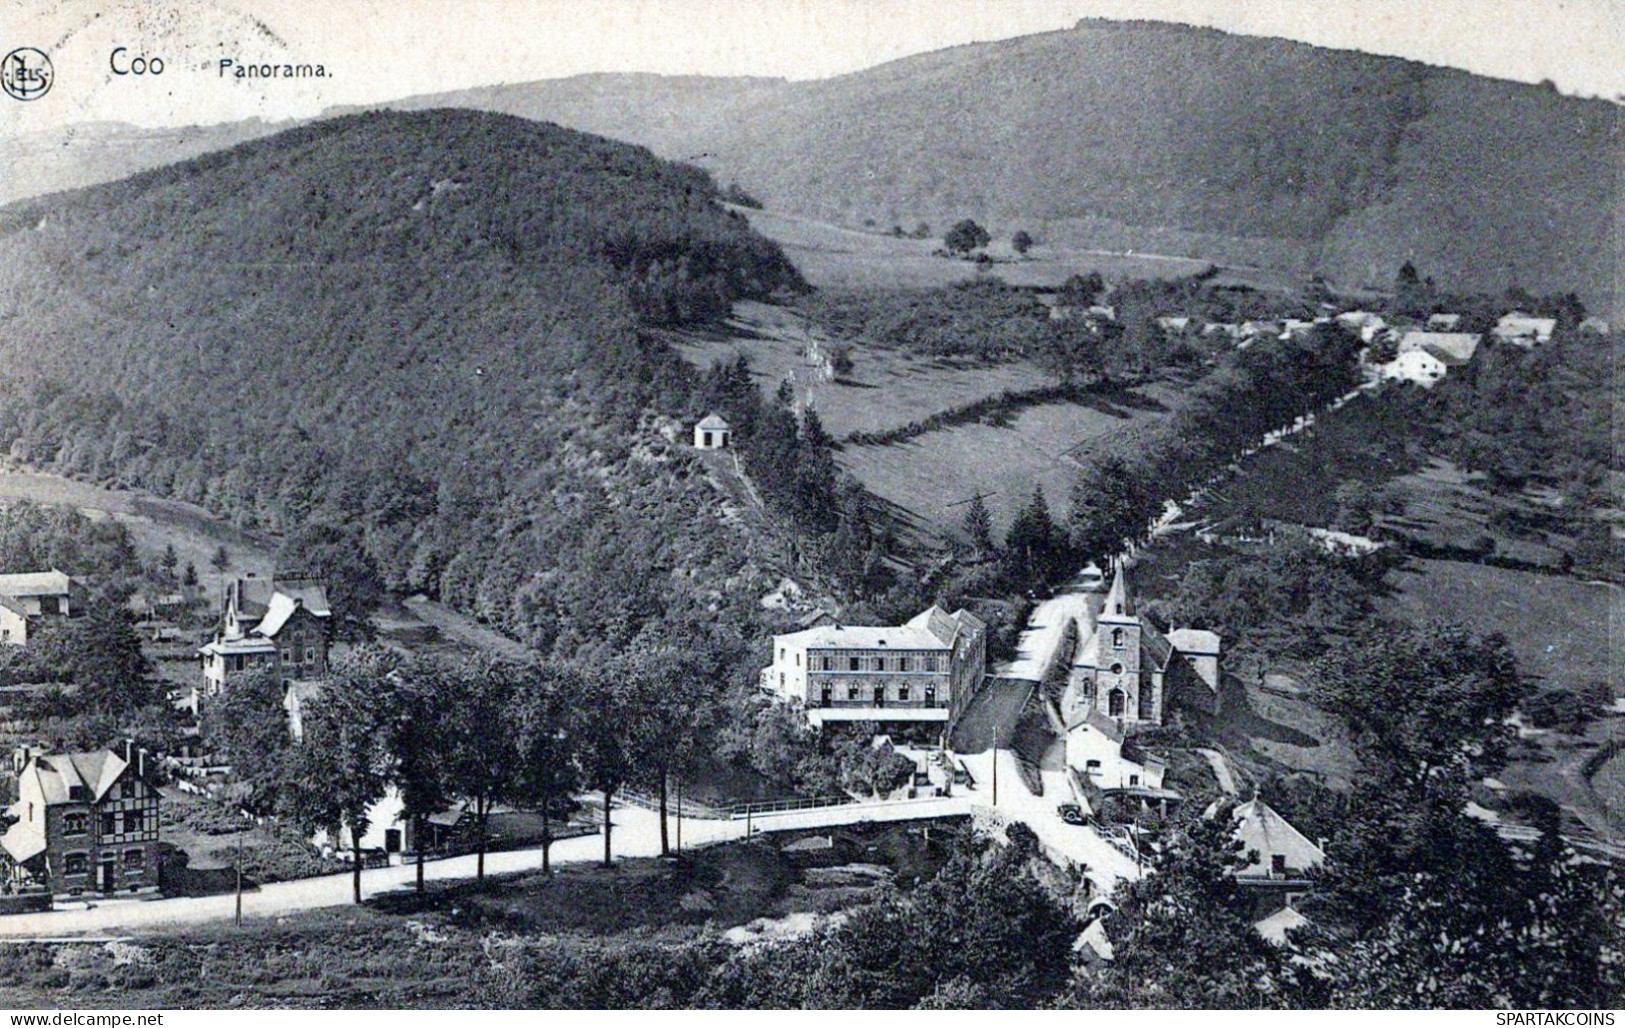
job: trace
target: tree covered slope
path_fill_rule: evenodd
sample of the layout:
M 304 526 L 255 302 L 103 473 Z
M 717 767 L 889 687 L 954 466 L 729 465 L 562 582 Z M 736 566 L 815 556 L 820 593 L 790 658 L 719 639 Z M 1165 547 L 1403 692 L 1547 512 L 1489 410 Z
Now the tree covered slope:
M 625 145 L 518 118 L 465 111 L 365 114 L 325 121 L 110 184 L 10 206 L 0 244 L 0 439 L 15 455 L 68 474 L 121 482 L 204 503 L 246 525 L 288 532 L 317 522 L 350 531 L 393 586 L 434 591 L 545 649 L 631 635 L 684 595 L 696 602 L 713 577 L 685 573 L 714 559 L 737 571 L 739 556 L 716 549 L 715 499 L 682 454 L 660 445 L 648 419 L 688 413 L 692 376 L 673 352 L 646 337 L 642 326 L 703 319 L 738 298 L 801 287 L 780 251 L 720 206 L 708 175 Z

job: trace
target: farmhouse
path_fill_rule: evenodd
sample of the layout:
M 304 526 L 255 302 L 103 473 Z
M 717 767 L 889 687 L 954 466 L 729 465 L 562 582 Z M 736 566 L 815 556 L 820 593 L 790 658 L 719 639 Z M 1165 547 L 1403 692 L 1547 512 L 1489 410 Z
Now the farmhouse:
M 1461 315 L 1452 313 L 1436 313 L 1429 316 L 1425 327 L 1430 331 L 1445 332 L 1454 332 L 1459 326 L 1461 319 Z
M 694 446 L 699 449 L 718 449 L 727 448 L 731 442 L 731 426 L 723 419 L 714 413 L 709 414 L 694 426 Z
M 1513 311 L 1504 315 L 1490 332 L 1500 340 L 1527 348 L 1549 341 L 1555 329 L 1556 319 L 1536 317 L 1521 311 Z
M 951 614 L 934 605 L 903 625 L 894 627 L 826 625 L 774 637 L 774 663 L 760 672 L 761 691 L 800 703 L 815 726 L 831 721 L 934 722 L 946 724 L 963 709 L 983 681 L 986 657 L 986 625 L 964 609 Z
M 331 614 L 324 584 L 315 577 L 291 575 L 265 579 L 250 573 L 227 584 L 221 618 L 213 639 L 199 650 L 204 682 L 200 695 L 219 695 L 232 675 L 259 668 L 270 668 L 287 686 L 296 680 L 319 679 L 327 673 Z M 195 689 L 190 704 L 196 710 L 200 693 Z
M 1472 359 L 1480 342 L 1481 336 L 1471 333 L 1438 332 L 1426 331 L 1407 331 L 1401 335 L 1397 345 L 1397 351 L 1399 355 L 1418 350 L 1427 352 L 1449 367 L 1464 364 Z
M 0 575 L 0 643 L 21 646 L 27 644 L 30 627 L 44 617 L 71 617 L 84 613 L 84 591 L 81 585 L 65 573 L 53 568 L 43 572 Z
M 146 780 L 146 754 L 127 743 L 122 756 L 109 750 L 74 753 L 48 754 L 24 747 L 13 756 L 18 800 L 6 812 L 16 819 L 0 840 L 11 861 L 11 887 L 18 890 L 45 887 L 57 898 L 94 894 L 155 892 L 158 882 L 159 791 Z
M 1412 382 L 1429 389 L 1447 373 L 1449 367 L 1435 355 L 1425 350 L 1412 350 L 1401 354 L 1393 361 L 1377 366 L 1376 370 L 1382 379 Z
M 1080 640 L 1074 655 L 1062 708 L 1068 725 L 1083 723 L 1092 711 L 1126 729 L 1162 724 L 1168 691 L 1178 690 L 1185 702 L 1211 707 L 1218 699 L 1221 640 L 1216 633 L 1195 629 L 1177 629 L 1165 635 L 1137 613 L 1124 566 L 1119 565 L 1103 603 L 1090 625 L 1079 625 Z

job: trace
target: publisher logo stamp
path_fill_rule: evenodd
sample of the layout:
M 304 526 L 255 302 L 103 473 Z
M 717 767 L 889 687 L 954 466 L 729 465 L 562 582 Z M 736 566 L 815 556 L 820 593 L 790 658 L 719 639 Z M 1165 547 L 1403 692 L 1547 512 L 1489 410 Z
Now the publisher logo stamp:
M 54 69 L 48 56 L 40 50 L 28 46 L 11 50 L 0 62 L 0 86 L 6 94 L 20 101 L 37 100 L 49 91 L 54 81 Z

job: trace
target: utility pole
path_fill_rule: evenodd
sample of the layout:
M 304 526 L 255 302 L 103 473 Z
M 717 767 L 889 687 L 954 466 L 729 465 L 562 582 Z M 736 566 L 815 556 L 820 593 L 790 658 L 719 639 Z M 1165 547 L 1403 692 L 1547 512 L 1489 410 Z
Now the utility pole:
M 678 855 L 682 854 L 682 802 L 681 779 L 680 775 L 675 779 L 676 801 L 676 848 Z
M 994 723 L 994 728 L 991 752 L 992 756 L 992 803 L 995 808 L 998 804 L 998 752 L 1000 721 L 996 719 Z
M 242 923 L 243 880 L 242 868 L 243 856 L 243 843 L 246 832 L 244 827 L 240 825 L 237 835 L 237 842 L 235 866 L 235 880 L 236 878 L 234 924 L 239 927 Z

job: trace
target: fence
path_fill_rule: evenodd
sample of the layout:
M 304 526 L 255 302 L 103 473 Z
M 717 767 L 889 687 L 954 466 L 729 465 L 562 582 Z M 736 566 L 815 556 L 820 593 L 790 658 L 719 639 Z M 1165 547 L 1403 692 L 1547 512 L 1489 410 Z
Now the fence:
M 811 809 L 820 809 L 851 805 L 854 801 L 847 797 L 833 797 L 795 798 L 731 804 L 720 807 L 683 799 L 680 810 L 675 798 L 668 796 L 669 815 L 706 820 L 737 820 L 759 815 Z M 623 788 L 617 792 L 616 798 L 632 805 L 655 811 L 659 810 L 658 797 L 633 789 Z

